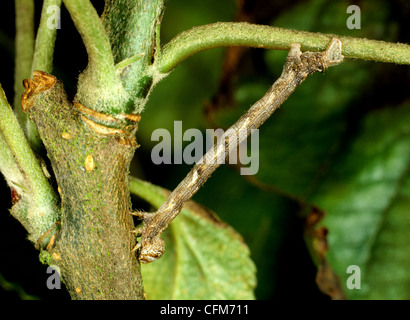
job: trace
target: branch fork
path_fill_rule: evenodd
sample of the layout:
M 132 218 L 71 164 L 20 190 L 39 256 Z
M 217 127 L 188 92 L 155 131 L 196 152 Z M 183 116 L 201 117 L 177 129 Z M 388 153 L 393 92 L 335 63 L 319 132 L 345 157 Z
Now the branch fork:
M 217 144 L 202 157 L 156 212 L 152 213 L 136 212 L 131 213 L 143 221 L 143 227 L 133 231 L 142 238 L 132 251 L 139 251 L 138 258 L 141 263 L 148 263 L 154 261 L 162 256 L 165 250 L 165 243 L 161 237 L 162 233 L 173 219 L 177 216 L 186 202 L 190 200 L 193 196 L 219 166 L 220 162 L 215 160 L 226 157 L 242 143 L 253 130 L 259 128 L 280 106 L 307 77 L 316 72 L 322 72 L 328 68 L 343 62 L 342 42 L 334 37 L 324 52 L 308 52 L 302 53 L 300 44 L 296 43 L 292 44 L 281 75 L 261 99 L 256 102 L 239 120 L 226 131 Z M 247 135 L 238 134 L 246 128 Z M 233 150 L 230 145 L 233 140 L 235 144 Z M 230 144 L 226 143 L 228 138 Z

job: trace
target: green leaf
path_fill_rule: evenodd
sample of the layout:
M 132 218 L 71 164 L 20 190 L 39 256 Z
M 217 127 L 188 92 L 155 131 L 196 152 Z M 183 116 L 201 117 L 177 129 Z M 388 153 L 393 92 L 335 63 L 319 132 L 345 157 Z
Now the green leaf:
M 329 248 L 327 257 L 332 267 L 339 276 L 348 298 L 373 299 L 410 299 L 410 237 L 408 231 L 410 227 L 410 104 L 406 103 L 400 107 L 386 109 L 371 113 L 365 118 L 360 127 L 359 135 L 343 154 L 329 174 L 329 178 L 323 182 L 312 199 L 327 214 L 321 224 L 329 230 L 328 240 Z M 346 282 L 350 275 L 345 272 L 350 265 L 360 266 L 361 276 L 361 290 L 347 289 Z
M 171 299 L 254 299 L 253 291 L 256 285 L 256 268 L 249 256 L 249 250 L 239 234 L 232 228 L 223 222 L 211 211 L 191 201 L 184 208 L 179 215 L 169 226 L 163 234 L 167 249 L 163 257 L 157 261 L 146 265 L 141 265 L 145 291 L 148 299 L 162 300 Z M 130 191 L 158 208 L 170 193 L 169 191 L 140 180 L 132 178 L 130 182 Z

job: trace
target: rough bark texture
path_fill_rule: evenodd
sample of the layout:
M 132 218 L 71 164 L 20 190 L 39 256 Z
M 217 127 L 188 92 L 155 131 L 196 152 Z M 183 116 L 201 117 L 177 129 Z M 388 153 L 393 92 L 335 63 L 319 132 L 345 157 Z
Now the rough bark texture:
M 61 227 L 55 238 L 51 240 L 46 255 L 51 263 L 60 267 L 62 278 L 73 299 L 143 299 L 142 283 L 139 264 L 135 255 L 131 251 L 135 243 L 135 238 L 130 232 L 134 227 L 131 212 L 128 174 L 129 166 L 137 145 L 135 140 L 136 122 L 126 118 L 127 125 L 115 123 L 117 127 L 113 128 L 106 125 L 111 119 L 95 112 L 88 113 L 67 101 L 63 86 L 55 77 L 35 71 L 33 80 L 25 80 L 26 93 L 22 97 L 23 108 L 38 127 L 41 138 L 47 150 L 57 182 L 61 200 Z M 101 120 L 98 124 L 97 117 Z

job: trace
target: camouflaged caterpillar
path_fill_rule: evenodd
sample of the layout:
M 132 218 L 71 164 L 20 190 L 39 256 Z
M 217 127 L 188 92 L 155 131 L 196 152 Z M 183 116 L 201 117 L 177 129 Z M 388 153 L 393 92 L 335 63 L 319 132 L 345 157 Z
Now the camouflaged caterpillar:
M 280 106 L 307 77 L 316 72 L 322 72 L 328 68 L 343 62 L 342 45 L 340 40 L 333 38 L 324 52 L 301 52 L 301 46 L 296 43 L 292 44 L 281 75 L 261 99 L 256 102 L 238 121 L 225 132 L 237 132 L 241 129 L 247 129 L 247 135 L 237 135 L 241 138 L 234 142 L 237 146 L 246 139 L 252 129 L 259 128 Z M 144 227 L 135 231 L 141 236 L 141 240 L 132 251 L 140 250 L 138 259 L 143 263 L 148 263 L 154 261 L 163 255 L 166 246 L 160 235 L 166 229 L 168 225 L 179 213 L 185 203 L 189 201 L 192 197 L 220 165 L 219 161 L 207 161 L 212 158 L 217 159 L 230 153 L 231 138 L 228 143 L 222 148 L 216 145 L 204 155 L 175 189 L 168 198 L 155 213 L 149 213 L 136 212 L 132 214 L 140 217 L 144 223 Z M 220 140 L 225 141 L 224 134 Z

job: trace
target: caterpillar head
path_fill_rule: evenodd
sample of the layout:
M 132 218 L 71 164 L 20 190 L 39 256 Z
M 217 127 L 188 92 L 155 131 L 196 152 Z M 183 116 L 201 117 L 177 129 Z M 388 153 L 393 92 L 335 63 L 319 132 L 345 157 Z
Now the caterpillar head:
M 165 248 L 165 243 L 163 239 L 159 236 L 151 238 L 141 240 L 141 250 L 139 254 L 138 258 L 141 263 L 149 263 L 154 261 L 158 259 L 164 254 Z

